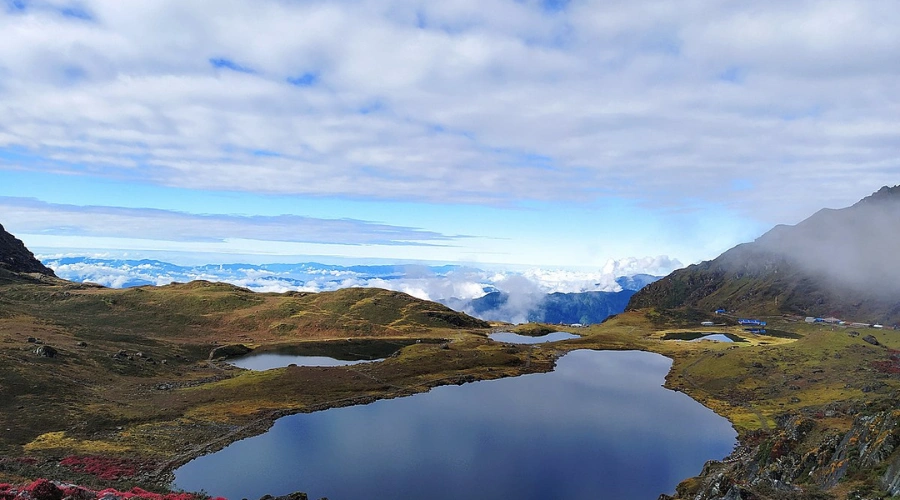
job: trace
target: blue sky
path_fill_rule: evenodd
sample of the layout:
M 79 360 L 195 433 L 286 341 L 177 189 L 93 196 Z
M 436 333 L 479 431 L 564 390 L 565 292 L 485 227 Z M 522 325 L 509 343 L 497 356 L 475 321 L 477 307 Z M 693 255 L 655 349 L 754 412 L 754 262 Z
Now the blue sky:
M 367 260 L 462 262 L 498 265 L 598 268 L 611 261 L 644 257 L 655 272 L 713 257 L 779 223 L 796 223 L 822 207 L 843 207 L 900 178 L 900 67 L 895 59 L 900 50 L 900 4 L 891 1 L 757 2 L 746 5 L 722 2 L 462 0 L 431 2 L 410 0 L 298 1 L 14 1 L 0 4 L 0 223 L 42 253 L 121 253 L 186 261 L 296 261 L 304 256 Z

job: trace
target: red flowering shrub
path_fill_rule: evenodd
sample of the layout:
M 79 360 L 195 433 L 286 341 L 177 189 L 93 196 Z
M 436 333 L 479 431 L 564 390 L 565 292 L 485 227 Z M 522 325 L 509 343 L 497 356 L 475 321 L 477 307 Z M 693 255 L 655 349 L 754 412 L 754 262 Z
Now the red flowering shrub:
M 63 491 L 53 483 L 45 479 L 38 479 L 23 489 L 29 492 L 34 500 L 61 500 L 63 496 Z
M 109 488 L 99 491 L 93 491 L 79 486 L 68 484 L 58 484 L 44 479 L 39 479 L 24 487 L 18 487 L 6 483 L 0 484 L 0 500 L 61 500 L 65 498 L 69 500 L 99 500 L 105 498 L 111 500 L 117 499 L 122 500 L 202 500 L 203 496 L 187 493 L 153 493 L 137 487 L 127 491 L 119 491 L 113 488 Z M 209 500 L 226 500 L 220 496 Z
M 97 497 L 95 492 L 79 486 L 70 485 L 66 485 L 61 488 L 63 492 L 63 497 L 67 499 L 76 500 L 95 500 Z
M 874 368 L 882 372 L 892 374 L 900 374 L 900 351 L 894 350 L 889 350 L 889 355 L 888 360 L 882 361 L 877 361 L 871 362 Z

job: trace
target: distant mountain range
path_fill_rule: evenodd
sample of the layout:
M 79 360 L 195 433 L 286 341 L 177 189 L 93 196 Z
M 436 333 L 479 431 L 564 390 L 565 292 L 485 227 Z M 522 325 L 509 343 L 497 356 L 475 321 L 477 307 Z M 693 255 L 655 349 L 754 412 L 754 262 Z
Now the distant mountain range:
M 794 314 L 806 316 L 831 316 L 846 320 L 890 325 L 900 323 L 900 186 L 882 188 L 872 195 L 845 209 L 824 209 L 794 226 L 777 226 L 753 242 L 736 246 L 715 259 L 681 269 L 646 287 L 631 298 L 628 309 L 690 307 L 712 311 L 720 307 L 746 314 Z
M 632 293 L 659 277 L 644 274 L 615 277 L 597 275 L 598 282 L 586 280 L 591 274 L 575 275 L 578 285 L 568 287 L 587 291 L 574 293 L 550 292 L 556 285 L 541 283 L 539 277 L 525 278 L 514 273 L 496 273 L 459 265 L 361 265 L 345 266 L 312 262 L 298 263 L 256 264 L 241 263 L 186 266 L 155 260 L 108 259 L 78 256 L 74 257 L 45 257 L 44 262 L 62 278 L 77 282 L 91 282 L 114 288 L 124 288 L 201 280 L 226 282 L 261 292 L 307 291 L 318 292 L 353 287 L 376 287 L 400 291 L 439 302 L 458 311 L 462 311 L 482 319 L 507 322 L 598 323 L 610 315 L 622 312 Z M 528 291 L 501 291 L 500 283 L 512 276 L 529 281 Z
M 482 297 L 467 301 L 447 300 L 442 302 L 452 308 L 485 320 L 519 323 L 524 322 L 540 322 L 556 324 L 581 324 L 585 325 L 600 323 L 608 317 L 624 311 L 630 299 L 637 291 L 661 277 L 642 274 L 620 277 L 615 280 L 623 290 L 614 292 L 600 291 L 591 291 L 572 293 L 533 294 L 522 297 L 499 291 L 491 291 Z

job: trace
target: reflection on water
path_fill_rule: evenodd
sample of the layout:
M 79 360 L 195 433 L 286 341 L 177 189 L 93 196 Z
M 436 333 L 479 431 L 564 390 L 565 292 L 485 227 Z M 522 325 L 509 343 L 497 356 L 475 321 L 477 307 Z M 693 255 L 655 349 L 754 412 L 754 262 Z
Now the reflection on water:
M 495 341 L 518 344 L 535 344 L 581 338 L 577 335 L 566 332 L 554 332 L 539 336 L 530 336 L 518 334 L 510 332 L 497 332 L 489 335 L 489 338 Z
M 662 492 L 672 492 L 679 481 L 699 473 L 705 460 L 721 458 L 731 451 L 736 437 L 728 422 L 683 394 L 660 387 L 672 361 L 660 355 L 632 351 L 618 352 L 579 350 L 563 356 L 554 372 L 437 388 L 428 393 L 279 419 L 268 433 L 232 444 L 217 453 L 196 459 L 176 471 L 175 487 L 238 499 L 302 490 L 314 498 L 326 496 L 332 500 L 368 498 L 491 499 L 618 499 L 655 498 Z
M 747 342 L 747 340 L 738 335 L 730 333 L 693 332 L 674 332 L 665 334 L 661 339 L 666 340 L 699 341 L 706 340 L 724 342 Z
M 383 360 L 406 346 L 420 342 L 433 343 L 444 342 L 445 339 L 355 339 L 323 341 L 309 341 L 291 345 L 286 345 L 255 351 L 245 356 L 233 358 L 227 361 L 232 365 L 251 370 L 265 370 L 284 367 L 293 364 L 300 366 L 315 366 L 324 367 L 354 365 L 359 363 Z
M 706 341 L 729 342 L 735 342 L 730 338 L 723 334 L 712 334 L 708 335 L 692 340 L 695 342 L 700 341 Z
M 320 367 L 345 366 L 381 360 L 383 358 L 372 360 L 341 360 L 326 356 L 303 356 L 286 354 L 270 353 L 260 353 L 258 354 L 251 354 L 230 360 L 229 363 L 235 366 L 246 369 L 258 371 L 284 367 L 293 364 L 300 366 L 313 366 Z

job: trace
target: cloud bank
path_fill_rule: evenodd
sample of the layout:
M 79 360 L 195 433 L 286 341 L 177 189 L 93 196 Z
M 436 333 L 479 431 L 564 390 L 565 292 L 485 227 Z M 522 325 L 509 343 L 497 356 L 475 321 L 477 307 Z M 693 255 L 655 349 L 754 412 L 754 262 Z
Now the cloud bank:
M 78 282 L 91 282 L 114 288 L 147 285 L 162 285 L 199 279 L 232 283 L 259 292 L 311 291 L 318 292 L 350 287 L 376 287 L 404 292 L 421 299 L 448 302 L 452 299 L 469 300 L 481 297 L 491 291 L 500 291 L 509 295 L 510 308 L 524 311 L 543 295 L 556 292 L 619 291 L 623 288 L 615 280 L 623 275 L 615 275 L 602 271 L 577 271 L 531 268 L 522 270 L 502 269 L 485 270 L 463 265 L 368 265 L 346 266 L 311 262 L 290 264 L 214 264 L 185 266 L 154 260 L 130 260 L 114 258 L 110 256 L 38 255 L 39 259 L 56 272 L 62 278 Z M 680 268 L 680 263 L 664 257 L 641 259 L 626 259 L 628 261 L 668 262 Z M 629 268 L 647 274 L 662 270 L 658 267 L 639 268 L 629 263 Z M 619 268 L 619 264 L 612 262 L 606 268 Z
M 197 1 L 112 2 L 96 0 L 18 0 L 0 8 L 0 168 L 99 177 L 195 189 L 507 206 L 527 200 L 590 200 L 606 196 L 627 196 L 655 207 L 683 209 L 696 199 L 709 200 L 773 222 L 795 221 L 823 205 L 839 206 L 894 180 L 900 149 L 897 139 L 899 112 L 900 3 L 884 0 L 833 0 L 828 2 L 608 1 L 555 2 L 500 0 L 433 2 L 410 0 L 361 0 L 353 2 Z

